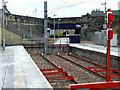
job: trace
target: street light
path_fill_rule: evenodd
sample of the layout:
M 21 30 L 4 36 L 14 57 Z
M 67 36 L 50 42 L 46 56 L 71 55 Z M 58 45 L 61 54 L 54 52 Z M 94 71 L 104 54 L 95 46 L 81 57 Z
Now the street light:
M 61 20 L 62 19 L 58 19 L 58 39 L 59 37 L 59 24 Z
M 107 29 L 106 20 L 106 4 L 108 3 L 105 2 L 100 4 L 105 6 L 105 10 L 104 19 L 104 29 L 106 30 Z M 107 39 L 106 35 L 107 33 L 105 31 L 104 36 L 105 36 L 104 39 L 104 48 L 106 45 L 106 39 Z
M 34 9 L 33 11 L 33 18 L 34 16 Z
M 105 10 L 104 19 L 105 31 L 106 29 L 106 4 L 108 3 L 105 2 L 100 4 L 105 6 Z
M 35 7 L 35 17 L 37 17 L 37 9 Z

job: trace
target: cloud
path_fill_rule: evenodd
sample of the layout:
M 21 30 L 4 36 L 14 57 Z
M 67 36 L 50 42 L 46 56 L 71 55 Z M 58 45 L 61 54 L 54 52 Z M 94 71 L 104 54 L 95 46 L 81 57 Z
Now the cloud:
M 120 0 L 47 0 L 48 4 L 48 13 L 49 15 L 49 16 L 53 17 L 53 14 L 56 14 L 58 15 L 58 17 L 64 16 L 65 17 L 70 16 L 68 17 L 73 16 L 80 16 L 86 14 L 88 12 L 90 13 L 93 9 L 97 9 L 104 10 L 104 6 L 100 4 L 106 2 L 107 2 L 107 9 L 108 7 L 114 10 L 118 9 L 118 1 Z M 33 10 L 37 9 L 37 12 L 39 17 L 43 17 L 44 13 L 44 1 L 47 1 L 45 0 L 5 0 L 8 1 L 8 5 L 7 3 L 8 9 L 9 11 L 14 14 L 26 15 L 33 16 Z M 53 13 L 51 14 L 49 14 L 51 11 Z M 72 7 L 69 7 L 67 6 L 71 6 Z M 86 2 L 84 3 L 81 2 Z M 76 3 L 81 3 L 79 4 Z M 1 5 L 1 1 L 0 3 Z M 74 5 L 75 3 L 76 5 Z M 73 4 L 74 6 L 72 6 Z M 61 9 L 58 9 L 59 8 Z
M 34 11 L 36 7 L 37 8 L 40 10 L 39 8 L 43 7 L 41 5 L 41 1 L 37 0 L 32 1 L 34 0 L 17 0 L 19 1 L 13 0 L 8 0 L 8 2 L 7 6 L 9 11 L 14 14 L 26 15 L 33 16 L 33 9 Z

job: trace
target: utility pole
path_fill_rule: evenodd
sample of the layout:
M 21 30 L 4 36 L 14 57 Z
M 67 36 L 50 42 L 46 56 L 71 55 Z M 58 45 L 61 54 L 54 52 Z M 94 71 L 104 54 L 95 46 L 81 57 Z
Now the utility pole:
M 5 31 L 4 18 L 4 4 L 5 4 L 4 0 L 2 0 L 2 13 L 3 25 L 3 50 L 5 50 Z
M 105 12 L 104 16 L 104 20 L 105 30 L 107 29 L 106 25 L 107 27 L 106 22 L 106 4 L 108 3 L 104 2 L 106 3 L 102 3 L 100 4 L 105 6 L 105 9 L 104 14 Z
M 47 1 L 44 1 L 44 44 L 45 54 L 47 54 L 48 48 L 47 35 Z
M 56 15 L 54 13 L 54 41 L 55 39 L 55 17 Z

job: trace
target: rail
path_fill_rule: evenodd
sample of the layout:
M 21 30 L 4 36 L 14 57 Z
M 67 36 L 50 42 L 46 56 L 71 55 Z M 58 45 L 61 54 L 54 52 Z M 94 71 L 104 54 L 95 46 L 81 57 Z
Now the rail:
M 66 58 L 63 56 L 59 54 L 56 55 L 74 64 L 90 72 L 97 76 L 102 77 L 100 78 L 106 79 L 106 77 L 100 74 L 95 72 L 92 70 L 88 69 L 88 68 L 77 63 L 67 58 Z

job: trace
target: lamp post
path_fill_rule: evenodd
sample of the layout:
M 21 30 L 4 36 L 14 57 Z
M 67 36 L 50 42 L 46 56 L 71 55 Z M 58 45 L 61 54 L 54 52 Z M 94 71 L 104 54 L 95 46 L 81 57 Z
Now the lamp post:
M 35 17 L 37 17 L 37 9 L 35 7 Z
M 105 2 L 100 4 L 105 6 L 105 10 L 104 13 L 105 11 L 104 18 L 104 29 L 106 30 L 107 29 L 106 20 L 106 4 L 108 3 Z M 106 45 L 106 41 L 107 37 L 106 39 L 106 33 L 104 33 L 104 37 L 105 35 L 104 40 L 104 48 Z
M 105 6 L 105 10 L 104 19 L 105 31 L 106 29 L 106 4 L 108 3 L 104 2 L 106 3 L 102 3 L 100 4 Z
M 34 9 L 33 11 L 33 18 L 34 16 Z
M 62 19 L 58 19 L 58 39 L 59 37 L 59 24 L 61 20 Z

